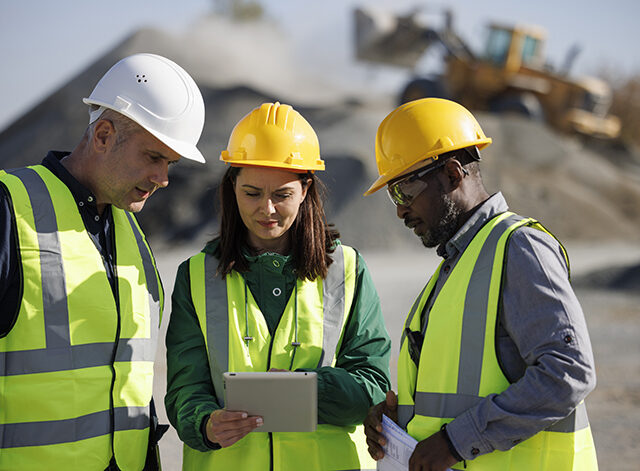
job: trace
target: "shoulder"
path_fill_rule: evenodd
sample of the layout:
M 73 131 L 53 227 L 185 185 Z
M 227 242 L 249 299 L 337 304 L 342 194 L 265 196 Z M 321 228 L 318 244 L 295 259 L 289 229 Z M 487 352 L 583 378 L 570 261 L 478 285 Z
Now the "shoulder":
M 568 261 L 565 257 L 564 247 L 556 238 L 540 226 L 532 225 L 527 225 L 519 228 L 512 233 L 510 237 L 507 252 L 507 258 L 508 266 L 521 272 L 525 272 L 532 269 L 538 269 L 558 271 L 568 273 Z
M 348 257 L 353 263 L 354 270 L 360 277 L 364 272 L 368 272 L 368 268 L 362 255 L 356 248 L 348 245 L 343 244 L 340 240 L 336 239 L 334 246 L 334 250 L 332 256 L 336 250 L 343 250 L 343 257 Z
M 202 253 L 214 255 L 217 258 L 219 258 L 220 239 L 221 238 L 217 237 L 207 243 L 201 251 Z

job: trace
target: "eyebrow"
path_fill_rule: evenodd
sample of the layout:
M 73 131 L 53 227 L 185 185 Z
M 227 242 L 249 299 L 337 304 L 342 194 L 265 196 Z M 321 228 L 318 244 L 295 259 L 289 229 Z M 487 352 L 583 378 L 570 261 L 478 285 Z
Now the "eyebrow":
M 254 186 L 249 184 L 244 184 L 240 186 L 243 188 L 253 189 L 255 190 L 262 191 L 263 189 L 264 188 Z M 291 190 L 294 188 L 291 186 L 283 186 L 274 190 L 275 192 L 280 191 L 284 191 Z
M 147 149 L 146 152 L 151 156 L 160 158 L 168 161 L 168 164 L 171 165 L 176 163 L 180 160 L 178 159 L 172 160 L 167 156 L 158 151 Z

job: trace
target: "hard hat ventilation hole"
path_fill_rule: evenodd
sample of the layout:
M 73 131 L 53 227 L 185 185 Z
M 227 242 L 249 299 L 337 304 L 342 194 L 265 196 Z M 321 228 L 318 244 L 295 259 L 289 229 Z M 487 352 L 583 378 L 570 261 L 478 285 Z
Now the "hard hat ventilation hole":
M 147 82 L 146 75 L 142 75 L 138 74 L 136 75 L 137 79 L 138 84 L 139 83 L 143 82 Z

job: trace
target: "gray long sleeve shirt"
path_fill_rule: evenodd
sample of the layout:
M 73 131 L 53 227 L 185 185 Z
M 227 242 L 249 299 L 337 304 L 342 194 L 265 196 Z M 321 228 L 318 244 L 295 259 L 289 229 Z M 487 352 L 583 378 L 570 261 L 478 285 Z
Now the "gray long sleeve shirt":
M 512 384 L 502 393 L 489 395 L 478 404 L 453 420 L 447 427 L 450 440 L 462 458 L 469 460 L 495 450 L 507 450 L 570 414 L 595 386 L 595 370 L 592 350 L 583 312 L 570 284 L 568 268 L 558 241 L 546 233 L 535 228 L 523 227 L 513 233 L 509 243 L 496 344 L 498 359 L 505 374 Z M 463 226 L 437 253 L 445 259 L 432 296 L 423 313 L 424 322 L 428 322 L 428 311 L 462 253 L 483 225 L 494 216 L 509 209 L 501 193 L 496 193 L 480 206 Z

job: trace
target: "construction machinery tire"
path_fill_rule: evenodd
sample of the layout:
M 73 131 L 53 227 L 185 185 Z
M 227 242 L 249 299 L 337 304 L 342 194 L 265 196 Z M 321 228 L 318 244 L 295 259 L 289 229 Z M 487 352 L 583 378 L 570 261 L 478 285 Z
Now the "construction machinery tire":
M 498 97 L 492 100 L 489 107 L 491 112 L 503 114 L 512 113 L 521 115 L 539 121 L 544 120 L 544 114 L 541 103 L 535 95 L 531 93 L 510 93 Z

